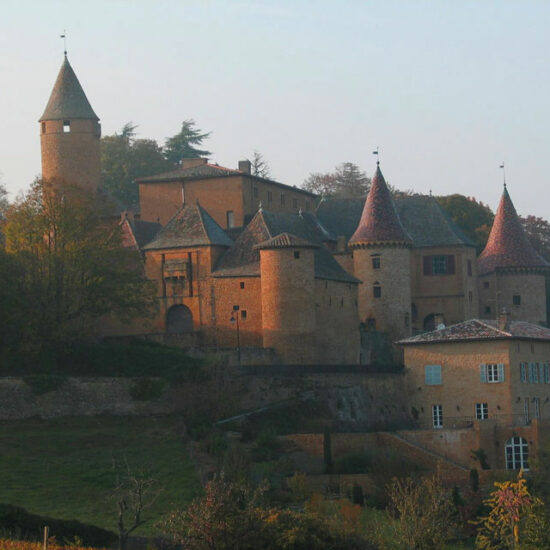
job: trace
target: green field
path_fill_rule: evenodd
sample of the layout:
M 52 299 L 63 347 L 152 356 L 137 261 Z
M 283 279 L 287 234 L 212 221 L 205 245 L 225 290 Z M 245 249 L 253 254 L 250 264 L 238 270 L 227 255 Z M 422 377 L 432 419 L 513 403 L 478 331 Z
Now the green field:
M 143 515 L 150 520 L 136 534 L 150 534 L 156 532 L 154 523 L 170 510 L 187 504 L 200 490 L 200 485 L 180 433 L 178 419 L 171 417 L 75 417 L 46 420 L 5 421 L 0 423 L 0 503 L 20 506 L 32 513 L 62 519 L 74 519 L 115 531 L 115 503 L 107 499 L 117 479 L 113 465 L 127 463 L 132 470 L 145 469 L 157 480 L 162 491 L 152 508 Z

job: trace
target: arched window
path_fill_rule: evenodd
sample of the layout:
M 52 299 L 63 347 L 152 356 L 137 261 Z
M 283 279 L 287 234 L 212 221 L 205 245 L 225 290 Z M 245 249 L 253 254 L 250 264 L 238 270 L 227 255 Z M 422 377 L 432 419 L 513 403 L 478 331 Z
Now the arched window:
M 167 312 L 166 317 L 166 332 L 175 334 L 193 332 L 193 318 L 191 310 L 186 305 L 173 305 Z
M 529 470 L 528 453 L 528 441 L 521 437 L 515 436 L 508 440 L 505 447 L 506 469 L 515 470 L 522 468 L 525 470 Z

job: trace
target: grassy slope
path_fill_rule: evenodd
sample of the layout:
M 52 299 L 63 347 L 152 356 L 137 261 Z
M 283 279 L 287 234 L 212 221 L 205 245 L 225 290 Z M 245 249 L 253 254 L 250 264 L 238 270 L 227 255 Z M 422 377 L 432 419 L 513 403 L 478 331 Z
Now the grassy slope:
M 170 417 L 144 418 L 114 417 L 73 417 L 44 421 L 39 419 L 0 423 L 0 502 L 25 507 L 29 512 L 64 519 L 73 519 L 115 530 L 114 502 L 108 502 L 107 497 L 115 482 L 113 461 L 126 461 L 132 469 L 147 468 L 163 489 L 153 507 L 143 515 L 151 520 L 135 534 L 147 534 L 155 531 L 152 523 L 173 507 L 184 505 L 198 493 L 199 485 L 192 463 L 178 434 L 176 419 Z

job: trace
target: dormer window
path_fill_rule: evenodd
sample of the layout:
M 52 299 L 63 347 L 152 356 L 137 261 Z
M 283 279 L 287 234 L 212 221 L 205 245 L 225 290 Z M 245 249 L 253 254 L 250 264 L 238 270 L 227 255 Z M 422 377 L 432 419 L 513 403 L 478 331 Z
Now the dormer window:
M 70 125 L 70 120 L 64 120 L 63 123 L 63 132 L 66 133 L 70 133 L 71 130 Z

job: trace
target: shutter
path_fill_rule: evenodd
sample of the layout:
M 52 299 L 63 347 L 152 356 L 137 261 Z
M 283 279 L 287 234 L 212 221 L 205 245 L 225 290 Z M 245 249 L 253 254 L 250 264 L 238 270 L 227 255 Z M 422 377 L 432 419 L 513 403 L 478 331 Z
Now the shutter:
M 423 271 L 424 275 L 432 275 L 432 256 L 424 256 L 423 259 Z
M 533 372 L 534 363 L 529 362 L 528 382 L 531 383 L 535 382 L 534 381 Z
M 545 374 L 545 383 L 550 383 L 550 364 L 546 363 L 544 364 Z
M 447 255 L 446 260 L 446 273 L 449 274 L 455 274 L 455 256 L 453 255 Z
M 544 383 L 544 365 L 545 364 L 541 363 L 539 365 L 539 383 Z
M 504 382 L 504 364 L 500 363 L 498 365 L 498 381 L 500 382 Z
M 522 383 L 526 383 L 527 382 L 527 378 L 526 365 L 523 361 L 521 364 L 520 362 L 520 379 Z
M 486 365 L 485 364 L 481 364 L 480 367 L 480 379 L 481 383 L 486 383 L 487 381 Z

